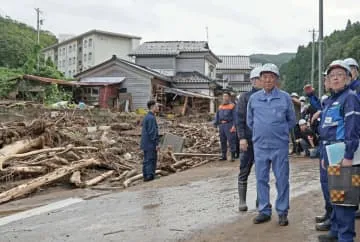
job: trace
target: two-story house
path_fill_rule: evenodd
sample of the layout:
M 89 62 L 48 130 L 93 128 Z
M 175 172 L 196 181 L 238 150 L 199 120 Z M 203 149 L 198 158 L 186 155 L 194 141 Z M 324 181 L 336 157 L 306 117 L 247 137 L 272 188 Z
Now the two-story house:
M 211 96 L 214 96 L 214 89 L 210 87 L 211 83 L 215 82 L 216 74 L 216 65 L 221 61 L 211 50 L 207 42 L 205 41 L 156 41 L 152 42 L 145 42 L 134 51 L 130 53 L 130 56 L 136 56 L 135 63 L 142 66 L 145 66 L 172 78 L 172 86 L 178 88 L 189 91 L 203 94 Z M 214 105 L 212 102 L 209 110 L 214 111 Z
M 63 72 L 66 77 L 73 77 L 78 73 L 86 70 L 105 61 L 114 55 L 126 60 L 131 60 L 128 54 L 139 46 L 141 37 L 117 33 L 108 32 L 99 30 L 92 30 L 82 34 L 65 40 L 57 44 L 48 47 L 42 50 L 45 58 L 46 59 L 50 58 L 57 67 L 59 71 Z
M 223 88 L 230 86 L 237 92 L 246 92 L 251 90 L 250 73 L 253 68 L 251 64 L 249 56 L 235 55 L 220 55 L 219 58 L 223 61 L 217 64 L 217 78 L 223 80 Z

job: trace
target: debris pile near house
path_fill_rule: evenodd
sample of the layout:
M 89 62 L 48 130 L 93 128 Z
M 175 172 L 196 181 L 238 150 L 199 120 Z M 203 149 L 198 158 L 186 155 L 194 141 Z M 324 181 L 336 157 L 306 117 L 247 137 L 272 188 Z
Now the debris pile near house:
M 0 151 L 0 204 L 24 196 L 48 185 L 69 183 L 78 188 L 90 187 L 103 182 L 115 187 L 127 187 L 137 180 L 142 179 L 142 153 L 139 147 L 141 132 L 141 117 L 131 113 L 118 115 L 102 122 L 102 126 L 98 125 L 90 118 L 83 116 L 76 115 L 74 111 L 63 111 L 54 112 L 44 112 L 39 118 L 25 122 L 8 122 L 0 124 L 0 143 L 2 147 Z M 175 121 L 164 120 L 159 122 L 161 133 L 172 133 L 185 138 L 183 153 L 176 154 L 168 147 L 164 147 L 159 155 L 157 173 L 161 176 L 199 166 L 217 158 L 216 156 L 199 156 L 193 153 L 219 153 L 218 139 L 214 128 L 204 123 L 179 123 Z

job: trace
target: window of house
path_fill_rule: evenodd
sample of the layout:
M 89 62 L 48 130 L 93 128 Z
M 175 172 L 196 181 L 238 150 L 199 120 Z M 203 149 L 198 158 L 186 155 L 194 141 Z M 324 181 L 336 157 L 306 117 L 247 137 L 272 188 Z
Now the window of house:
M 63 60 L 62 65 L 64 68 L 65 66 L 65 60 Z
M 76 62 L 76 58 L 74 57 L 73 57 L 73 62 L 74 66 Z
M 91 88 L 91 96 L 96 96 L 94 97 L 99 96 L 99 88 Z
M 66 51 L 64 47 L 63 49 L 63 54 L 64 56 Z
M 72 51 L 72 46 L 69 46 L 69 53 L 73 52 Z
M 84 54 L 84 62 L 86 62 L 87 58 L 87 54 Z
M 74 69 L 72 72 L 74 76 L 76 72 L 76 71 Z
M 72 63 L 72 59 L 70 57 L 69 59 L 69 65 L 73 64 Z
M 70 77 L 71 75 L 71 71 L 72 70 L 68 71 Z
M 87 40 L 84 40 L 84 48 L 87 48 Z
M 91 51 L 88 55 L 88 60 L 90 61 L 92 59 L 92 55 Z
M 92 47 L 92 39 L 90 37 L 88 44 L 89 48 Z

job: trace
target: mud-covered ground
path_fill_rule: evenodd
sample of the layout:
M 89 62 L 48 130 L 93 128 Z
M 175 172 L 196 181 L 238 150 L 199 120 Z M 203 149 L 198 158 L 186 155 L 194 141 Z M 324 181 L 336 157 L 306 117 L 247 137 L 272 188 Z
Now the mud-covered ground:
M 252 225 L 252 218 L 256 215 L 255 204 L 255 181 L 253 173 L 249 181 L 248 203 L 250 211 L 243 213 L 237 212 L 237 183 L 238 163 L 222 162 L 216 162 L 159 179 L 152 182 L 132 187 L 124 191 L 72 190 L 66 192 L 59 190 L 12 202 L 1 207 L 0 215 L 9 215 L 20 210 L 26 211 L 1 218 L 0 225 L 1 241 L 264 241 L 268 242 L 283 241 L 317 241 L 317 237 L 320 233 L 314 230 L 314 217 L 323 212 L 323 205 L 318 176 L 318 164 L 316 160 L 292 159 L 291 164 L 291 206 L 289 214 L 290 226 L 281 228 L 277 224 L 277 216 L 275 210 L 271 222 L 260 225 Z M 274 179 L 271 175 L 271 198 L 274 205 L 276 193 L 274 187 Z M 36 210 L 25 210 L 50 203 L 50 205 Z M 356 230 L 360 231 L 359 223 Z M 59 200 L 59 203 L 52 203 Z

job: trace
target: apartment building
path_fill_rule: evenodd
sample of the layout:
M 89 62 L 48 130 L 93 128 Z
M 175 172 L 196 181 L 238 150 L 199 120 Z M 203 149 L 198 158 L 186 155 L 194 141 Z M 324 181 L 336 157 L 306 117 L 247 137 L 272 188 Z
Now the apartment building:
M 140 44 L 141 37 L 123 34 L 109 32 L 98 30 L 92 30 L 82 34 L 71 38 L 54 45 L 48 47 L 42 50 L 45 58 L 46 59 L 50 58 L 55 64 L 58 70 L 64 73 L 65 76 L 70 78 L 81 72 L 86 70 L 107 60 L 114 55 L 126 60 L 131 60 L 129 53 L 136 49 Z

